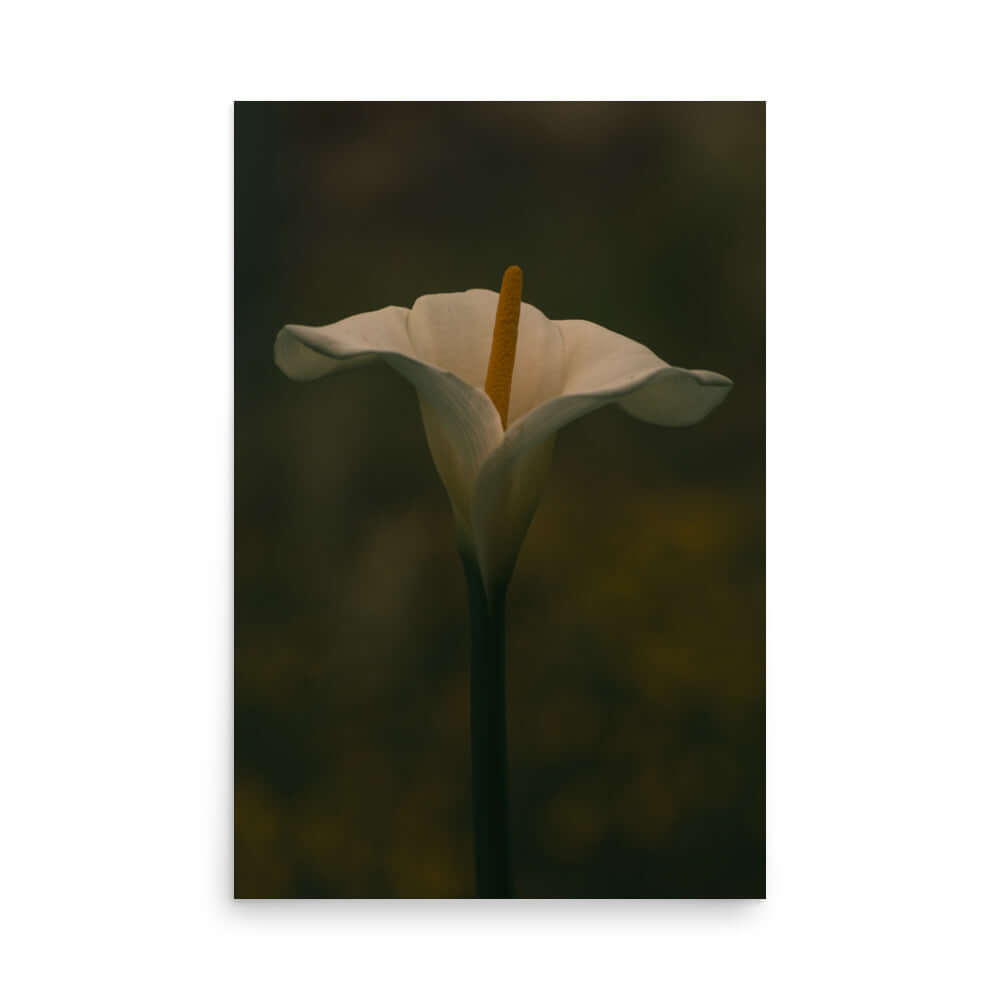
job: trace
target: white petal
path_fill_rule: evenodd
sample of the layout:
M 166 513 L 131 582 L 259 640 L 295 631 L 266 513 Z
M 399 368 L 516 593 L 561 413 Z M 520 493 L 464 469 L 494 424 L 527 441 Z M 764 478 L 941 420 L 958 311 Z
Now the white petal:
M 460 542 L 464 548 L 472 550 L 474 546 L 473 517 L 473 502 L 476 480 L 488 456 L 499 444 L 503 436 L 503 429 L 495 406 L 483 391 L 469 386 L 455 375 L 413 361 L 406 365 L 395 363 L 394 367 L 416 387 L 429 448 L 436 467 L 451 501 Z
M 474 527 L 478 554 L 487 584 L 505 579 L 512 570 L 519 548 L 541 494 L 554 435 L 561 427 L 608 403 L 617 403 L 633 415 L 658 424 L 678 426 L 697 422 L 722 401 L 732 385 L 729 379 L 714 373 L 671 367 L 642 345 L 587 321 L 558 321 L 556 325 L 564 335 L 565 355 L 563 394 L 546 401 L 510 425 L 499 448 L 489 456 L 478 478 L 474 501 Z
M 284 327 L 276 338 L 274 353 L 277 366 L 289 377 L 296 380 L 309 380 L 344 371 L 384 358 L 385 354 L 394 353 L 404 356 L 413 356 L 407 325 L 409 310 L 401 307 L 391 306 L 382 309 L 353 316 L 333 324 L 318 327 L 291 325 Z
M 498 445 L 503 433 L 496 409 L 484 392 L 420 356 L 411 340 L 408 320 L 410 311 L 395 306 L 377 311 L 361 314 L 324 327 L 286 326 L 279 332 L 275 346 L 275 360 L 281 370 L 295 379 L 312 379 L 378 360 L 384 361 L 412 384 L 417 391 L 429 447 L 436 466 L 451 500 L 461 538 L 472 547 L 472 500 L 476 478 L 488 454 Z
M 563 396 L 577 395 L 588 397 L 599 406 L 613 401 L 639 419 L 665 426 L 685 426 L 699 422 L 724 400 L 732 386 L 731 380 L 717 373 L 700 370 L 690 370 L 669 365 L 644 346 L 589 321 L 570 320 L 556 322 L 566 339 L 567 367 Z
M 617 401 L 619 406 L 631 415 L 644 421 L 664 426 L 687 426 L 701 421 L 724 400 L 732 387 L 732 382 L 727 377 L 714 372 L 699 370 L 690 370 L 669 366 L 658 372 L 641 386 Z
M 480 388 L 484 386 L 499 295 L 493 291 L 474 289 L 465 292 L 422 296 L 415 302 L 409 318 L 409 328 L 415 355 L 439 368 L 453 372 L 469 384 Z M 510 423 L 560 392 L 565 368 L 563 338 L 557 326 L 535 307 L 524 301 L 521 307 L 508 418 Z
M 511 575 L 523 540 L 540 500 L 549 468 L 554 444 L 554 435 L 543 435 L 535 444 L 529 445 L 522 440 L 508 446 L 506 441 L 489 456 L 477 480 L 473 504 L 473 534 L 476 555 L 488 593 L 492 593 L 495 586 L 504 585 Z

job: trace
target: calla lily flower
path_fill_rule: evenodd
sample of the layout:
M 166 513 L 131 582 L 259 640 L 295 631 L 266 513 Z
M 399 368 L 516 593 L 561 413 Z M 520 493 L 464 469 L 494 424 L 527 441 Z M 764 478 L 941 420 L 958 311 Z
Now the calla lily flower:
M 500 294 L 483 289 L 420 296 L 410 309 L 394 306 L 356 315 L 326 326 L 286 325 L 277 336 L 274 357 L 279 368 L 294 380 L 312 380 L 382 360 L 415 387 L 430 451 L 453 508 L 462 556 L 476 559 L 487 593 L 506 584 L 543 489 L 556 433 L 567 424 L 603 406 L 615 404 L 641 420 L 665 426 L 684 426 L 698 422 L 723 401 L 733 384 L 727 377 L 713 372 L 670 366 L 641 344 L 586 320 L 550 320 L 536 307 L 520 301 L 521 269 L 509 268 Z
M 477 891 L 480 896 L 511 896 L 513 889 L 510 866 L 504 676 L 504 597 L 519 549 L 540 497 L 558 429 L 601 406 L 615 403 L 637 418 L 670 427 L 697 423 L 725 398 L 731 381 L 717 373 L 673 367 L 636 342 L 585 320 L 551 321 L 538 308 L 521 302 L 522 272 L 515 266 L 505 272 L 500 293 L 483 290 L 421 296 L 410 309 L 393 306 L 351 317 L 325 327 L 286 325 L 277 336 L 274 359 L 281 370 L 294 379 L 309 380 L 383 360 L 415 387 L 431 454 L 452 503 L 469 591 L 471 633 L 470 704 Z

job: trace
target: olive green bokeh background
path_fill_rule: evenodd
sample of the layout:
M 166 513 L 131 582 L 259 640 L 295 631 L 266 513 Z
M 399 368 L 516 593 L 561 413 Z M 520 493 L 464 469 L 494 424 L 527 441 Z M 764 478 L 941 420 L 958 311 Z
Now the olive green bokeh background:
M 549 480 L 512 581 L 508 606 L 508 709 L 513 857 L 517 895 L 587 897 L 758 897 L 764 894 L 764 104 L 755 103 L 505 104 L 239 104 L 235 108 L 236 661 L 235 894 L 240 897 L 468 896 L 474 893 L 468 720 L 467 611 L 448 502 L 430 460 L 412 388 L 382 365 L 309 384 L 289 382 L 272 364 L 273 336 L 287 321 L 318 325 L 389 304 L 408 306 L 423 293 L 498 286 L 506 265 L 524 268 L 526 299 L 554 318 L 587 318 L 642 342 L 671 363 L 729 374 L 736 386 L 721 408 L 693 429 L 646 426 L 609 407 L 561 431 Z

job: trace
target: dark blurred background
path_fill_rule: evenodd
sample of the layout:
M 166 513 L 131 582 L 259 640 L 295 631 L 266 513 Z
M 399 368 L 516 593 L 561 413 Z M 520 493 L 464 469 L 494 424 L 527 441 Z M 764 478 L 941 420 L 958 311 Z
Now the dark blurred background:
M 383 365 L 307 384 L 289 382 L 272 364 L 273 337 L 284 323 L 322 324 L 389 304 L 408 306 L 422 293 L 498 287 L 505 266 L 522 265 L 527 300 L 553 318 L 586 318 L 640 341 L 671 363 L 727 373 L 736 386 L 721 408 L 695 428 L 666 429 L 640 424 L 613 407 L 590 415 L 559 433 L 551 475 L 513 577 L 508 604 L 508 706 L 513 855 L 517 895 L 547 897 L 758 897 L 764 894 L 764 109 L 763 103 L 495 104 L 239 103 L 235 109 L 236 660 L 235 894 L 240 897 L 417 897 L 474 895 L 468 719 L 467 612 L 449 505 L 430 460 L 413 390 Z

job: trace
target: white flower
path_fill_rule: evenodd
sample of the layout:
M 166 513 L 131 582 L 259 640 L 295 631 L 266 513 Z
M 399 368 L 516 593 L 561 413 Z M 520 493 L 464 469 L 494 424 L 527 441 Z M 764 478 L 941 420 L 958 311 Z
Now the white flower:
M 667 427 L 698 423 L 725 398 L 732 384 L 728 378 L 713 372 L 672 367 L 641 344 L 585 320 L 550 320 L 538 309 L 524 302 L 513 309 L 514 338 L 506 349 L 514 370 L 505 377 L 510 409 L 504 420 L 490 395 L 485 390 L 500 296 L 496 292 L 477 289 L 459 293 L 422 295 L 410 309 L 393 306 L 347 318 L 327 326 L 286 325 L 277 336 L 274 357 L 279 368 L 292 379 L 309 380 L 383 360 L 416 388 L 429 448 L 453 507 L 462 553 L 477 560 L 487 591 L 507 581 L 541 494 L 557 430 L 603 405 L 615 403 L 637 418 Z M 514 278 L 516 301 L 520 299 L 520 270 L 512 267 L 505 276 L 503 294 L 509 307 L 508 280 Z

